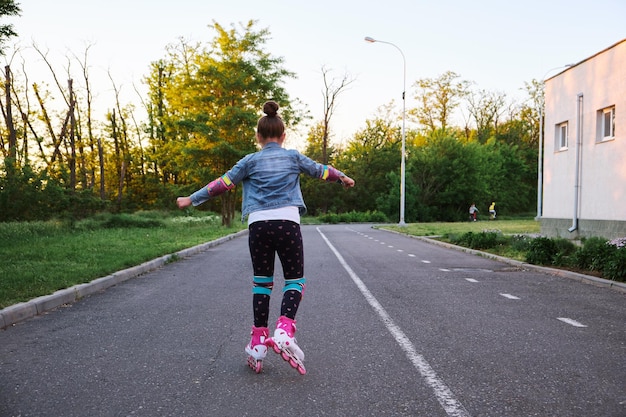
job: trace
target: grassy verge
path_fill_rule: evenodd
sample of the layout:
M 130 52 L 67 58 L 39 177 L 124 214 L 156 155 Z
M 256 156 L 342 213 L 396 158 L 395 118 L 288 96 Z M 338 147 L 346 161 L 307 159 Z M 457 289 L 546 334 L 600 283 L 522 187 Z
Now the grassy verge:
M 563 238 L 549 238 L 539 236 L 540 224 L 532 219 L 514 219 L 488 222 L 410 224 L 405 227 L 394 226 L 383 226 L 385 228 L 411 235 L 435 237 L 439 240 L 524 262 L 577 272 L 616 281 L 626 282 L 626 238 L 610 240 L 599 237 L 586 238 L 576 243 Z
M 0 229 L 0 308 L 47 294 L 101 277 L 122 269 L 137 265 L 149 260 L 206 242 L 241 230 L 246 226 L 236 219 L 230 228 L 222 227 L 219 216 L 198 212 L 188 215 L 183 212 L 177 213 L 148 212 L 131 215 L 104 215 L 71 224 L 62 222 L 1 223 Z
M 408 224 L 404 227 L 400 227 L 396 225 L 385 226 L 385 228 L 407 234 L 418 236 L 440 236 L 444 237 L 452 235 L 458 235 L 469 232 L 479 233 L 486 230 L 497 230 L 504 234 L 536 234 L 540 232 L 540 223 L 532 219 L 515 219 L 513 220 L 501 220 L 489 221 L 467 222 L 441 223 L 414 223 Z
M 470 232 L 475 233 L 480 233 L 484 231 L 497 231 L 507 235 L 534 235 L 540 233 L 540 223 L 532 219 L 514 219 L 508 220 L 468 222 L 440 223 L 421 223 L 409 224 L 405 227 L 393 226 L 385 226 L 385 228 L 399 232 L 417 236 L 427 236 L 436 237 L 440 240 L 450 242 L 462 235 Z M 491 248 L 481 249 L 486 252 L 516 260 L 524 261 L 526 257 L 526 251 L 519 249 L 513 245 L 504 242 Z

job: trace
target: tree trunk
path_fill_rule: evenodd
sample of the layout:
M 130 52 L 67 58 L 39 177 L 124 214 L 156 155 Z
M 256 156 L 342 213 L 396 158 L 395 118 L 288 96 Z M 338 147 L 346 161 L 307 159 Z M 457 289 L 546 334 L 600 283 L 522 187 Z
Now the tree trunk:
M 74 111 L 75 103 L 75 99 L 73 89 L 73 80 L 69 78 L 68 82 L 68 86 L 70 98 L 70 107 L 69 111 L 70 121 L 70 130 L 69 134 L 70 138 L 70 162 L 69 160 L 70 168 L 70 189 L 73 194 L 76 189 L 76 152 L 75 133 L 75 129 L 76 123 Z
M 9 139 L 9 157 L 12 164 L 16 164 L 17 152 L 17 143 L 16 132 L 13 123 L 12 113 L 11 96 L 11 73 L 10 68 L 7 64 L 5 67 L 5 84 L 6 106 L 6 114 L 5 116 Z

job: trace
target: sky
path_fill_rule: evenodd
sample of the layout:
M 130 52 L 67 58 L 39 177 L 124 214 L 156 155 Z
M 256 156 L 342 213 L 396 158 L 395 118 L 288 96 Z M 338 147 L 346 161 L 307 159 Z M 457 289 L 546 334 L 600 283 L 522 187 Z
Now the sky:
M 285 83 L 289 95 L 304 102 L 316 122 L 323 118 L 323 67 L 327 69 L 329 80 L 347 77 L 354 80 L 340 95 L 331 123 L 334 142 L 343 143 L 364 127 L 366 121 L 379 115 L 379 108 L 393 101 L 401 112 L 403 80 L 406 75 L 406 109 L 416 106 L 414 82 L 420 79 L 438 77 L 447 71 L 454 71 L 463 80 L 473 82 L 476 89 L 505 93 L 509 99 L 524 100 L 524 83 L 549 77 L 565 65 L 579 62 L 625 38 L 626 0 L 531 0 L 508 2 L 500 0 L 388 0 L 384 1 L 358 0 L 274 1 L 244 0 L 106 0 L 16 0 L 22 10 L 21 16 L 3 20 L 13 24 L 18 36 L 5 45 L 5 63 L 25 68 L 30 83 L 52 82 L 50 72 L 32 46 L 44 51 L 60 77 L 67 74 L 68 57 L 83 57 L 87 46 L 90 81 L 96 94 L 94 106 L 104 114 L 111 102 L 112 78 L 120 92 L 120 101 L 140 103 L 137 92 L 145 91 L 141 81 L 149 72 L 150 63 L 165 57 L 165 47 L 182 39 L 209 43 L 216 33 L 209 27 L 214 21 L 226 28 L 256 20 L 256 30 L 266 28 L 271 33 L 264 49 L 275 57 L 283 57 L 284 67 L 298 77 Z M 73 62 L 68 73 L 77 80 L 83 79 L 79 66 Z M 292 134 L 297 142 L 307 135 L 304 125 L 301 132 Z M 394 44 L 372 43 L 363 41 L 366 36 Z

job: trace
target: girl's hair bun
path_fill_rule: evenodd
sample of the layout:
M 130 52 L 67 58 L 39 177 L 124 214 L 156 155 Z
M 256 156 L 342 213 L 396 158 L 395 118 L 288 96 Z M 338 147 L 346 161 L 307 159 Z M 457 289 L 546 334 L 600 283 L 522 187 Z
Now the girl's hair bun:
M 279 105 L 274 101 L 268 101 L 264 104 L 263 109 L 263 113 L 270 117 L 276 116 L 279 108 Z

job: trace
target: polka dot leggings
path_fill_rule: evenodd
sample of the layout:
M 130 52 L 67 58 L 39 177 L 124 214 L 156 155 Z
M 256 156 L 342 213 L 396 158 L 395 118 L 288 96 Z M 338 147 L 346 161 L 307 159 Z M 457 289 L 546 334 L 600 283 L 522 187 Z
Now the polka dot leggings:
M 283 271 L 285 282 L 280 314 L 294 320 L 301 300 L 304 284 L 303 242 L 299 224 L 291 221 L 283 220 L 256 221 L 249 225 L 249 248 L 254 272 L 253 303 L 254 325 L 258 327 L 267 327 L 270 303 L 270 294 L 273 287 L 273 281 L 276 253 L 278 255 Z

